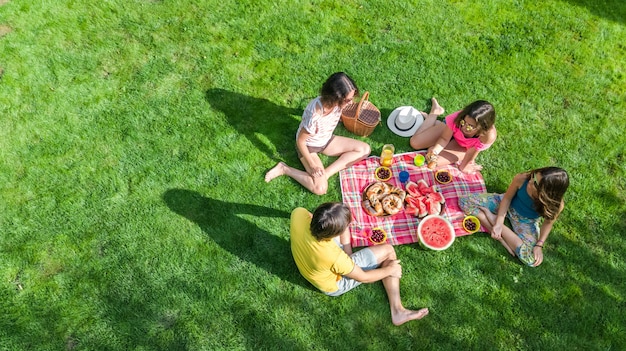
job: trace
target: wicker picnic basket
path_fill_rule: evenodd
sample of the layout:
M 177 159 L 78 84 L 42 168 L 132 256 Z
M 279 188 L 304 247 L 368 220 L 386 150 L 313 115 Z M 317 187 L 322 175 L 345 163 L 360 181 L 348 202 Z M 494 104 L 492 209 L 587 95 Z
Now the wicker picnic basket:
M 369 136 L 374 130 L 381 120 L 381 114 L 378 108 L 368 100 L 369 96 L 369 92 L 366 91 L 358 103 L 352 102 L 343 109 L 341 119 L 346 129 L 354 134 L 365 137 Z

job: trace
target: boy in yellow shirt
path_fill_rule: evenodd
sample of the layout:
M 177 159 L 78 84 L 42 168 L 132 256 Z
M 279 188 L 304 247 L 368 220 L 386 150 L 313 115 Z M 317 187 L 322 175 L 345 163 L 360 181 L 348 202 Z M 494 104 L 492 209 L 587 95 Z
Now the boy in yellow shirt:
M 408 321 L 422 318 L 428 314 L 428 308 L 423 308 L 416 311 L 406 309 L 401 303 L 399 283 L 402 273 L 402 268 L 392 245 L 384 244 L 366 248 L 352 254 L 348 225 L 351 221 L 351 214 L 349 209 L 344 203 L 323 203 L 312 214 L 304 208 L 297 208 L 292 212 L 290 229 L 292 254 L 300 272 L 310 283 L 329 296 L 338 296 L 354 288 L 362 283 L 370 283 L 382 280 L 390 305 L 392 321 L 394 325 L 400 325 Z

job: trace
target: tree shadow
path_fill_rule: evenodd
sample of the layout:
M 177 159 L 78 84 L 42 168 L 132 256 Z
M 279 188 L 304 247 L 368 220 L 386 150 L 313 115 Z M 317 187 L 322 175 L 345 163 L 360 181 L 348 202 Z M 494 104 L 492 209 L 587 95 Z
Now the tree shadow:
M 280 155 L 289 155 L 294 161 L 298 161 L 295 149 L 295 136 L 303 109 L 283 107 L 275 104 L 266 99 L 252 97 L 219 88 L 211 88 L 206 91 L 205 97 L 211 107 L 224 113 L 230 124 L 249 140 L 256 148 L 275 160 L 281 159 Z M 260 135 L 267 139 L 272 145 L 269 145 L 262 139 Z M 272 151 L 271 146 L 277 150 Z M 271 123 L 267 122 L 271 119 Z
M 309 289 L 313 288 L 301 277 L 292 258 L 289 241 L 261 229 L 256 225 L 241 217 L 240 215 L 252 215 L 260 217 L 289 218 L 291 213 L 283 211 L 256 205 L 225 202 L 203 196 L 197 192 L 183 189 L 169 189 L 162 196 L 163 200 L 172 211 L 195 223 L 219 245 L 226 250 L 245 261 L 252 263 L 270 273 L 276 275 L 282 279 Z
M 626 3 L 622 0 L 610 0 L 606 1 L 588 0 L 567 0 L 572 4 L 579 6 L 584 7 L 597 16 L 622 24 L 626 23 Z

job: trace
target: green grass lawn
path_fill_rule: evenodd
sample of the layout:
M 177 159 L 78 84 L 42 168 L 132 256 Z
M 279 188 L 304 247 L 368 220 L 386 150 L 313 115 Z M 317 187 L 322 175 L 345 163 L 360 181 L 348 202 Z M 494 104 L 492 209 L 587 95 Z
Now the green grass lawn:
M 620 0 L 342 1 L 35 0 L 0 0 L 0 350 L 626 350 L 626 282 L 626 151 L 626 3 Z M 429 252 L 413 244 L 396 247 L 404 269 L 401 292 L 407 308 L 431 308 L 426 319 L 393 327 L 382 283 L 363 286 L 340 298 L 326 298 L 299 275 L 289 250 L 289 213 L 299 205 L 311 210 L 324 201 L 341 201 L 338 176 L 331 179 L 329 194 L 316 197 L 285 176 L 266 184 L 262 175 L 279 160 L 300 167 L 293 140 L 304 106 L 316 95 L 323 81 L 334 71 L 346 71 L 380 109 L 384 120 L 395 107 L 408 104 L 427 111 L 434 95 L 449 113 L 476 99 L 486 99 L 496 106 L 499 140 L 479 157 L 488 191 L 503 192 L 516 172 L 552 164 L 569 170 L 571 181 L 565 208 L 546 245 L 544 263 L 536 269 L 523 266 L 484 232 L 460 238 L 445 252 Z M 410 151 L 408 139 L 395 136 L 383 125 L 365 140 L 377 155 L 384 143 L 394 143 L 397 152 Z M 339 125 L 337 135 L 352 135 Z

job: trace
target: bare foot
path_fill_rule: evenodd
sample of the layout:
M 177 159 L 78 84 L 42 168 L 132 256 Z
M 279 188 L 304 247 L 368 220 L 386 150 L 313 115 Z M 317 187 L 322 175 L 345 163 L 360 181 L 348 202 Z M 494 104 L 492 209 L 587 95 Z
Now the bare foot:
M 265 178 L 265 182 L 269 182 L 275 178 L 281 176 L 285 174 L 285 170 L 286 164 L 282 162 L 279 162 L 271 169 L 266 173 Z
M 394 314 L 392 311 L 392 321 L 394 325 L 398 326 L 412 320 L 416 320 L 421 319 L 426 316 L 429 312 L 428 308 L 423 308 L 417 311 L 404 309 L 395 312 Z
M 433 97 L 432 99 L 431 97 L 431 102 L 432 104 L 430 114 L 439 115 L 443 114 L 445 111 L 445 109 L 439 105 L 438 101 Z

